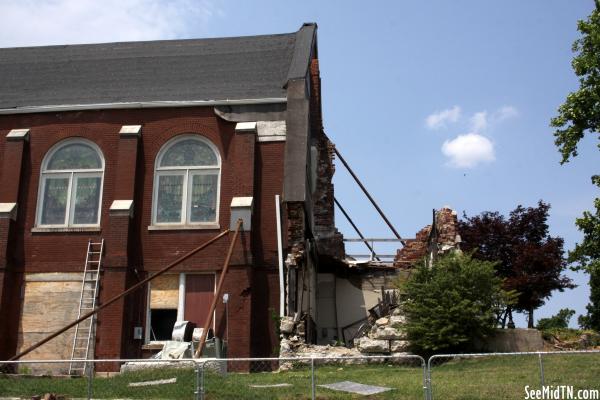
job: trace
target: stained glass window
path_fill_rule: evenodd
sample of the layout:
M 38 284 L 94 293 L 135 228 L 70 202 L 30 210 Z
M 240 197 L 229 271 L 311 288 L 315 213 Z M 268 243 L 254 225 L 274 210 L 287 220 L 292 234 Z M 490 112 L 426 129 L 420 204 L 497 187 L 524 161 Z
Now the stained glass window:
M 219 184 L 220 176 L 220 159 L 218 151 L 210 142 L 198 135 L 185 135 L 166 144 L 159 154 L 155 176 L 154 211 L 154 224 L 198 224 L 216 222 L 218 217 Z
M 158 192 L 157 203 L 158 207 L 156 219 L 158 223 L 181 223 L 182 207 L 183 185 L 184 175 L 164 175 L 158 177 Z
M 102 168 L 102 162 L 97 152 L 90 146 L 86 144 L 77 142 L 65 145 L 61 147 L 52 154 L 47 166 L 47 170 L 63 170 L 86 169 L 98 169 Z
M 99 224 L 103 174 L 103 159 L 99 150 L 95 145 L 87 141 L 77 139 L 67 141 L 49 152 L 43 163 L 40 185 L 40 198 L 38 206 L 38 226 L 54 226 L 58 227 L 81 226 L 95 226 Z
M 191 138 L 178 141 L 169 147 L 162 157 L 160 167 L 185 166 L 218 166 L 218 161 L 214 152 L 207 143 Z

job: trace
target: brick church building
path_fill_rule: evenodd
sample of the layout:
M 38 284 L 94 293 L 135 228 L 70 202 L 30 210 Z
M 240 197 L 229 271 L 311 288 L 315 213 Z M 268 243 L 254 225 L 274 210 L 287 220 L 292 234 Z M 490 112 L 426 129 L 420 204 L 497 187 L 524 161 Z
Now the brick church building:
M 97 304 L 101 304 L 232 225 L 233 215 L 250 212 L 234 251 L 223 292 L 229 295 L 227 322 L 224 303 L 218 300 L 213 326 L 217 336 L 228 336 L 228 357 L 270 356 L 277 345 L 274 317 L 280 315 L 280 262 L 304 257 L 309 264 L 321 256 L 338 256 L 342 250 L 340 234 L 334 229 L 331 145 L 322 129 L 316 24 L 305 24 L 295 33 L 246 37 L 14 48 L 0 49 L 0 333 L 0 358 L 5 360 L 77 318 L 88 242 L 105 242 Z M 203 325 L 233 232 L 143 288 L 98 313 L 94 346 L 94 358 L 140 358 L 143 345 L 167 338 L 174 322 L 185 320 Z M 26 356 L 31 359 L 70 358 L 74 331 L 69 330 Z M 281 198 L 282 253 L 278 252 L 276 194 Z M 295 289 L 286 291 L 286 313 L 296 309 Z M 286 267 L 285 285 L 299 282 Z

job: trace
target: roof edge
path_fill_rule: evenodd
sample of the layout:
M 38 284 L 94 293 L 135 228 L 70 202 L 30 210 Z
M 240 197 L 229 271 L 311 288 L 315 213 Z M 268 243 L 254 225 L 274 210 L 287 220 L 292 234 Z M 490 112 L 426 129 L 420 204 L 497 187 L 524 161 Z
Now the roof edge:
M 305 78 L 308 72 L 313 45 L 316 40 L 317 23 L 305 23 L 296 34 L 296 40 L 294 48 L 294 53 L 291 61 L 289 71 L 288 69 L 287 81 L 295 79 L 301 79 Z
M 37 106 L 28 106 L 4 109 L 0 109 L 0 115 L 36 113 L 71 111 L 96 110 L 117 109 L 159 108 L 180 107 L 209 106 L 236 105 L 267 104 L 287 103 L 287 98 L 259 98 L 255 99 L 236 99 L 212 100 L 165 101 L 127 102 L 103 103 L 81 104 L 51 105 Z

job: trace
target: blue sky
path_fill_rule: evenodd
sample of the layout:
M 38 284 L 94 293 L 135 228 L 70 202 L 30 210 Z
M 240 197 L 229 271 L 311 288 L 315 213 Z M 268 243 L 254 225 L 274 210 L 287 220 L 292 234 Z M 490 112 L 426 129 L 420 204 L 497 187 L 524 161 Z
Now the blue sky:
M 431 220 L 431 210 L 446 205 L 471 215 L 487 210 L 507 213 L 518 205 L 533 206 L 541 199 L 551 204 L 550 233 L 564 237 L 568 249 L 582 238 L 572 222 L 599 194 L 590 181 L 591 174 L 598 173 L 598 152 L 592 137 L 581 142 L 579 157 L 561 167 L 548 122 L 569 91 L 577 89 L 577 80 L 570 67 L 572 42 L 577 38 L 576 21 L 586 17 L 593 8 L 593 0 L 469 1 L 382 1 L 369 3 L 354 1 L 208 1 L 108 0 L 101 2 L 89 0 L 0 0 L 0 47 L 53 44 L 247 35 L 297 31 L 303 22 L 317 22 L 325 130 L 383 208 L 401 234 L 408 238 Z M 389 231 L 339 164 L 335 180 L 336 195 L 368 237 L 392 237 Z M 554 295 L 535 317 L 549 316 L 562 307 L 574 308 L 581 315 L 588 301 L 587 276 L 571 273 L 579 288 Z M 339 214 L 336 223 L 347 236 L 356 236 Z M 521 316 L 516 323 L 526 324 Z

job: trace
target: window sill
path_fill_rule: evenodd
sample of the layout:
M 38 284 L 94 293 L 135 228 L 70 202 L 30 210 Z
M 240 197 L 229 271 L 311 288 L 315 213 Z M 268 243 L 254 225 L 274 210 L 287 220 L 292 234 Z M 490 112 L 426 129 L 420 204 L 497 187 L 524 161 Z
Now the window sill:
M 175 224 L 167 225 L 169 224 L 163 225 L 152 225 L 148 226 L 148 230 L 151 231 L 174 230 L 211 230 L 220 229 L 220 225 L 217 223 L 206 223 L 208 224 L 188 225 Z
M 101 232 L 101 227 L 35 227 L 31 229 L 31 233 L 60 233 L 60 232 L 64 233 L 69 232 Z

